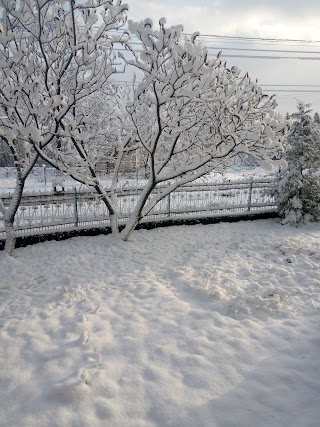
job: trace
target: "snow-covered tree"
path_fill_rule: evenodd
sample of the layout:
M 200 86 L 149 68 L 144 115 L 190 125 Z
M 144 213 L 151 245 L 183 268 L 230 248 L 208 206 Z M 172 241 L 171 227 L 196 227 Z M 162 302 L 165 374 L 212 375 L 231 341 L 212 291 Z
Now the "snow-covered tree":
M 117 214 L 117 203 L 114 199 L 117 189 L 117 180 L 112 179 L 111 188 L 106 188 L 99 174 L 99 164 L 106 162 L 110 164 L 113 171 L 118 163 L 118 148 L 119 132 L 124 132 L 125 126 L 121 119 L 123 115 L 118 112 L 125 101 L 127 92 L 121 87 L 106 83 L 97 92 L 78 103 L 72 110 L 72 117 L 68 116 L 65 121 L 65 126 L 60 130 L 55 143 L 38 149 L 41 157 L 58 170 L 95 191 L 108 210 L 113 233 L 118 233 Z
M 121 27 L 126 19 L 127 5 L 111 0 L 90 0 L 85 2 L 78 0 L 26 0 L 22 1 L 0 0 L 0 141 L 5 144 L 12 156 L 16 170 L 16 187 L 9 206 L 4 206 L 0 199 L 0 208 L 4 219 L 7 236 L 6 250 L 11 253 L 14 243 L 14 218 L 20 202 L 26 178 L 37 160 L 39 154 L 47 147 L 53 150 L 59 146 L 59 139 L 65 135 L 76 140 L 76 147 L 81 155 L 81 139 L 77 137 L 84 123 L 73 114 L 79 104 L 83 104 L 85 99 L 103 87 L 109 78 L 116 70 L 114 63 L 113 50 L 114 37 L 110 36 L 110 31 Z
M 135 152 L 145 166 L 148 180 L 138 200 L 135 208 L 121 236 L 125 241 L 140 221 L 162 199 L 181 185 L 191 182 L 213 170 L 222 170 L 242 152 L 270 166 L 269 160 L 282 150 L 282 138 L 289 123 L 274 112 L 275 100 L 263 94 L 261 88 L 247 76 L 240 77 L 240 71 L 235 67 L 228 69 L 219 58 L 209 62 L 206 48 L 202 48 L 196 41 L 197 33 L 189 39 L 182 40 L 182 26 L 166 27 L 164 18 L 160 20 L 158 29 L 153 28 L 151 20 L 147 19 L 140 23 L 129 22 L 129 31 L 140 40 L 139 51 L 125 42 L 127 52 L 120 56 L 128 66 L 135 70 L 141 83 L 132 85 L 132 89 L 127 87 L 119 87 L 112 94 L 109 87 L 99 89 L 96 99 L 90 98 L 86 106 L 78 104 L 74 111 L 75 122 L 83 122 L 83 127 L 79 132 L 68 131 L 60 134 L 69 147 L 65 152 L 59 151 L 60 169 L 74 178 L 94 188 L 108 208 L 113 233 L 118 233 L 117 216 L 117 200 L 119 172 L 128 155 Z M 107 152 L 114 160 L 111 177 L 111 184 L 106 190 L 97 177 L 96 164 Z M 96 102 L 102 107 L 93 115 L 88 111 L 95 111 Z M 47 154 L 43 157 L 54 164 L 51 156 Z M 105 99 L 105 106 L 101 105 L 100 99 Z M 109 96 L 103 97 L 107 90 Z M 95 135 L 94 142 L 90 135 Z M 92 115 L 93 120 L 87 118 Z
M 138 200 L 134 211 L 121 235 L 125 241 L 137 224 L 159 201 L 181 185 L 191 182 L 213 170 L 222 169 L 242 152 L 270 166 L 270 161 L 282 148 L 282 140 L 289 123 L 274 111 L 276 104 L 274 98 L 263 94 L 262 89 L 246 75 L 241 77 L 238 67 L 227 68 L 219 57 L 210 62 L 206 48 L 197 43 L 197 33 L 182 41 L 182 26 L 165 27 L 165 19 L 161 19 L 156 29 L 149 19 L 139 23 L 129 22 L 129 31 L 141 41 L 141 53 L 134 49 L 121 33 L 115 40 L 125 43 L 127 52 L 119 58 L 136 71 L 140 83 L 131 90 L 120 89 L 114 92 L 109 77 L 117 71 L 113 45 L 115 38 L 110 36 L 109 30 L 119 28 L 125 20 L 126 6 L 118 2 L 100 0 L 87 2 L 68 0 L 58 2 L 52 0 L 16 2 L 1 0 L 3 7 L 0 52 L 1 108 L 1 137 L 11 150 L 17 172 L 17 186 L 10 207 L 0 205 L 5 221 L 10 248 L 14 239 L 13 220 L 20 201 L 25 181 L 39 154 L 50 164 L 81 182 L 94 188 L 108 208 L 113 232 L 117 232 L 117 196 L 118 174 L 128 153 L 137 152 L 144 161 L 149 179 Z M 106 155 L 115 158 L 111 187 L 105 190 L 97 174 L 96 162 Z M 98 116 L 94 112 L 105 95 L 108 101 Z
M 13 165 L 13 159 L 10 152 L 9 148 L 0 137 L 0 167 L 12 167 Z
M 291 116 L 294 120 L 292 128 L 287 137 L 285 147 L 286 147 L 285 158 L 288 164 L 288 169 L 280 183 L 279 194 L 279 214 L 283 218 L 281 223 L 295 225 L 307 221 L 315 221 L 320 219 L 320 182 L 318 173 L 320 168 L 320 132 L 310 113 L 309 105 L 298 102 L 298 111 Z
M 126 111 L 132 130 L 119 142 L 122 151 L 129 147 L 139 147 L 147 165 L 149 178 L 138 199 L 135 209 L 121 235 L 125 241 L 132 231 L 145 215 L 147 215 L 158 202 L 181 185 L 191 182 L 213 170 L 223 169 L 241 153 L 248 154 L 270 167 L 270 161 L 282 148 L 283 135 L 290 124 L 274 111 L 276 104 L 274 98 L 263 94 L 261 87 L 247 75 L 240 77 L 240 70 L 236 67 L 228 68 L 219 57 L 211 61 L 206 48 L 197 43 L 198 32 L 187 38 L 182 39 L 182 26 L 165 27 L 165 19 L 160 19 L 158 28 L 154 27 L 150 18 L 140 23 L 129 21 L 129 31 L 140 41 L 142 51 L 138 52 L 128 44 L 126 46 L 131 58 L 125 53 L 123 57 L 127 64 L 137 69 L 143 78 L 134 91 L 133 101 L 127 107 Z
M 320 117 L 318 112 L 315 112 L 313 117 L 313 121 L 319 125 L 320 125 Z

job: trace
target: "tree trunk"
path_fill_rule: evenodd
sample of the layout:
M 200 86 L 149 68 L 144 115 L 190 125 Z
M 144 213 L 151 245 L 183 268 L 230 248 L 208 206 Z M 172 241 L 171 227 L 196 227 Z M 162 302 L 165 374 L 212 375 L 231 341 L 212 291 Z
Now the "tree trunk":
M 14 225 L 15 216 L 20 204 L 23 192 L 25 181 L 25 179 L 17 179 L 15 187 L 10 203 L 8 207 L 4 207 L 2 203 L 2 208 L 3 218 L 5 226 L 6 236 L 5 251 L 8 255 L 12 256 L 15 248 L 16 236 Z
M 132 232 L 141 221 L 144 217 L 143 210 L 147 202 L 148 198 L 154 189 L 156 185 L 155 181 L 154 170 L 153 168 L 150 168 L 154 171 L 150 175 L 148 182 L 145 186 L 140 195 L 137 201 L 134 211 L 130 214 L 129 219 L 125 227 L 120 234 L 121 240 L 127 241 L 129 237 Z
M 118 219 L 116 213 L 110 213 L 109 215 L 110 219 L 111 227 L 112 234 L 117 235 L 119 234 Z
M 133 215 L 133 213 L 130 217 L 128 222 L 125 227 L 120 234 L 121 239 L 125 241 L 127 241 L 130 235 L 137 225 L 138 225 L 140 221 L 138 215 Z
M 94 187 L 96 191 L 99 195 L 100 196 L 103 203 L 105 204 L 109 214 L 110 221 L 112 234 L 118 235 L 119 233 L 118 221 L 117 210 L 117 199 L 112 196 L 111 197 L 111 201 L 109 198 L 106 194 L 106 193 L 101 183 L 99 181 Z M 114 200 L 115 201 L 115 205 L 113 205 Z
M 118 217 L 118 200 L 116 192 L 114 187 L 112 187 L 111 200 L 113 207 L 112 205 L 112 210 L 109 209 L 109 215 L 110 219 L 111 227 L 112 234 L 117 235 L 119 234 Z
M 129 219 L 125 227 L 120 234 L 121 240 L 127 241 L 130 235 L 135 228 L 141 221 L 144 215 L 142 215 L 142 211 L 146 203 L 148 198 L 155 186 L 154 181 L 151 177 L 150 182 L 146 185 L 141 194 L 136 204 L 134 211 L 130 214 Z
M 5 243 L 5 253 L 9 255 L 10 256 L 12 256 L 15 248 L 16 236 L 13 223 L 9 221 L 5 221 L 6 240 Z

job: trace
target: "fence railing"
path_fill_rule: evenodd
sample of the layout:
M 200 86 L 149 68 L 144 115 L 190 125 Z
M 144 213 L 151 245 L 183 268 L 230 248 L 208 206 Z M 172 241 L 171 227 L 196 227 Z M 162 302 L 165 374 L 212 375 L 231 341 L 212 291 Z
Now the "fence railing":
M 197 218 L 228 215 L 232 216 L 277 211 L 275 195 L 279 180 L 265 178 L 256 180 L 215 182 L 208 184 L 195 184 L 181 187 L 162 199 L 144 219 L 144 221 L 161 221 L 169 219 Z M 17 236 L 30 236 L 69 230 L 105 227 L 110 224 L 108 212 L 104 204 L 96 193 L 87 190 L 82 192 L 75 190 L 61 193 L 49 193 L 39 192 L 25 193 L 17 212 L 14 224 Z M 118 192 L 118 212 L 119 224 L 125 224 L 136 203 L 142 188 L 127 188 Z M 0 240 L 6 239 L 3 219 L 0 213 Z M 10 195 L 2 195 L 1 199 L 6 207 L 10 202 Z M 153 195 L 162 189 L 158 188 Z

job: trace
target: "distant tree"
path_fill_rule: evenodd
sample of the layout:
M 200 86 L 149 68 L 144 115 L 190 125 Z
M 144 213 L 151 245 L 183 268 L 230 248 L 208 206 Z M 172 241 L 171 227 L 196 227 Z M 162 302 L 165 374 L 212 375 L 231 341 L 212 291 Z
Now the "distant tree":
M 291 116 L 291 115 L 287 112 L 285 116 L 285 118 L 286 120 L 290 120 Z
M 294 121 L 292 128 L 287 137 L 285 147 L 286 147 L 285 158 L 288 164 L 288 169 L 280 183 L 279 196 L 279 214 L 283 218 L 281 223 L 295 225 L 307 221 L 316 221 L 320 219 L 320 183 L 318 174 L 320 167 L 320 153 L 319 149 L 320 137 L 320 133 L 319 129 L 313 120 L 310 113 L 309 105 L 298 102 L 297 107 L 299 111 L 291 115 Z

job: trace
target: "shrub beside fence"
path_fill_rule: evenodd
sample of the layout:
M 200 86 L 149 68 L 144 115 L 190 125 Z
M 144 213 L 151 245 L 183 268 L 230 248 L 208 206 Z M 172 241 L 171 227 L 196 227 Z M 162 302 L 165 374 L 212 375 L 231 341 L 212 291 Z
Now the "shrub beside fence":
M 279 180 L 273 179 L 259 179 L 254 180 L 227 182 L 218 182 L 207 184 L 195 184 L 181 187 L 167 196 L 158 203 L 143 221 L 164 221 L 170 219 L 184 220 L 183 219 L 241 215 L 273 212 L 277 210 L 275 195 Z M 89 191 L 80 191 L 74 190 L 57 194 L 52 192 L 39 192 L 25 193 L 23 197 L 15 219 L 15 228 L 17 237 L 31 236 L 77 229 L 102 228 L 110 225 L 109 216 L 105 206 L 96 193 Z M 142 188 L 127 188 L 118 192 L 118 205 L 119 225 L 125 224 L 134 207 L 140 192 Z M 3 218 L 0 213 L 0 240 L 5 240 L 5 234 Z M 3 203 L 8 206 L 10 200 L 9 196 L 1 196 Z M 157 191 L 161 191 L 160 187 Z

